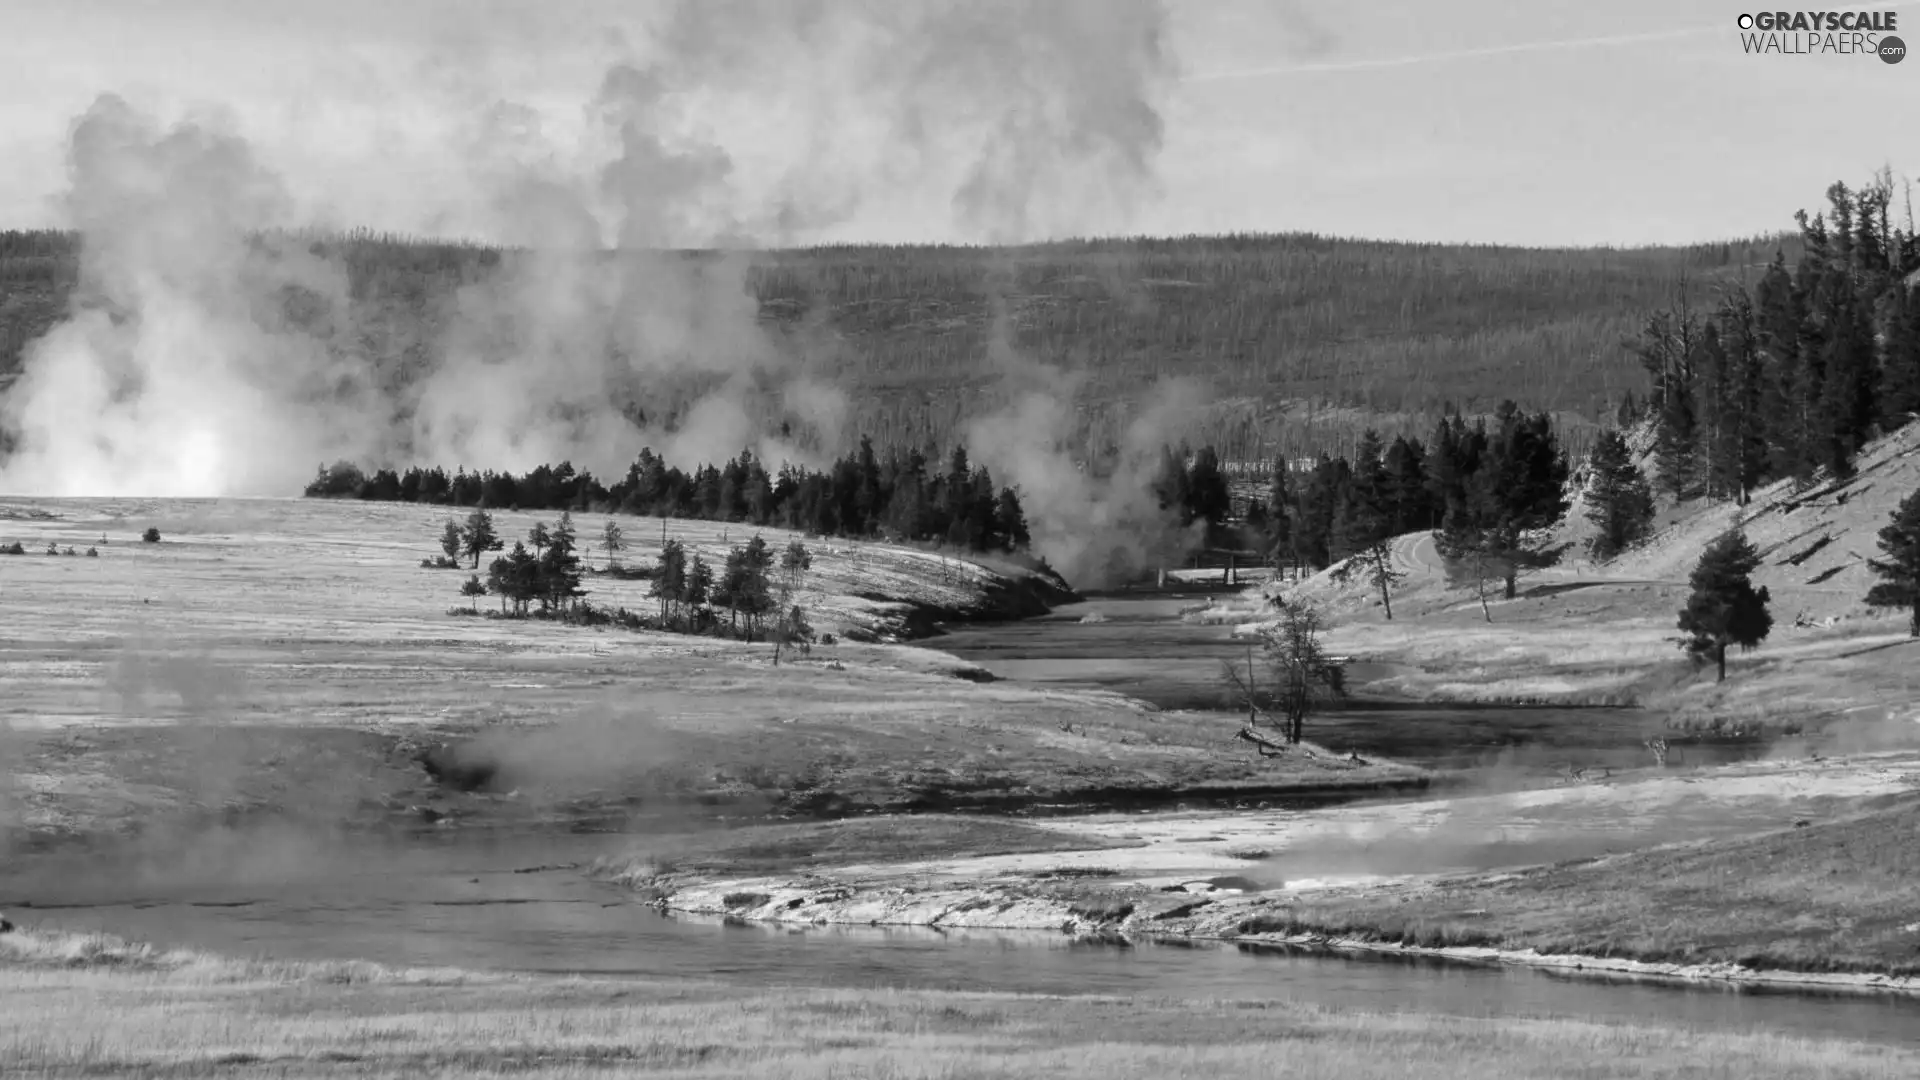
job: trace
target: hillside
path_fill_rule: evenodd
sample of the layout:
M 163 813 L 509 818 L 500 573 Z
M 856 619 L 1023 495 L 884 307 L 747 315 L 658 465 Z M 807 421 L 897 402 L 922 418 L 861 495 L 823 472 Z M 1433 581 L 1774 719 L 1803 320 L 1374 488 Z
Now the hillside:
M 1920 642 L 1908 637 L 1908 612 L 1867 607 L 1865 596 L 1874 579 L 1864 560 L 1878 556 L 1877 535 L 1900 500 L 1920 488 L 1920 424 L 1871 442 L 1858 458 L 1855 478 L 1795 492 L 1787 480 L 1756 491 L 1748 507 L 1694 502 L 1663 510 L 1664 527 L 1641 545 L 1609 563 L 1596 563 L 1585 557 L 1579 499 L 1553 541 L 1566 549 L 1560 565 L 1521 577 L 1518 597 L 1509 601 L 1491 584 L 1485 613 L 1472 586 L 1450 586 L 1429 533 L 1409 533 L 1394 541 L 1394 567 L 1406 577 L 1394 589 L 1393 620 L 1386 620 L 1377 593 L 1363 582 L 1338 583 L 1331 567 L 1294 586 L 1268 585 L 1206 614 L 1208 620 L 1240 624 L 1243 634 L 1269 616 L 1266 595 L 1284 590 L 1325 603 L 1334 619 L 1330 648 L 1387 666 L 1369 691 L 1445 701 L 1644 705 L 1653 711 L 1647 724 L 1729 724 L 1739 721 L 1825 725 L 1845 721 L 1842 746 L 1920 745 L 1913 672 L 1920 671 Z M 1739 520 L 1764 560 L 1753 579 L 1771 592 L 1772 632 L 1758 649 L 1730 654 L 1727 681 L 1691 667 L 1680 652 L 1677 618 L 1689 592 L 1688 577 L 1706 543 Z
M 1450 402 L 1472 411 L 1506 398 L 1588 419 L 1607 414 L 1624 392 L 1645 386 L 1637 361 L 1620 346 L 1686 277 L 1704 294 L 1718 281 L 1752 281 L 1782 244 L 1795 256 L 1798 237 L 1684 248 L 1547 250 L 1389 243 L 1294 235 L 1078 241 L 1016 248 L 843 247 L 758 253 L 745 258 L 682 252 L 673 287 L 722 309 L 742 290 L 753 298 L 755 320 L 782 362 L 847 391 L 848 407 L 826 439 L 864 431 L 883 443 L 956 440 L 963 422 L 1029 386 L 1061 387 L 1059 377 L 1009 378 L 1018 366 L 993 341 L 1004 330 L 1019 356 L 1063 369 L 1077 385 L 1079 436 L 1100 447 L 1117 440 L 1155 380 L 1178 375 L 1207 385 L 1218 402 L 1185 432 L 1234 460 L 1341 447 L 1364 425 L 1426 433 L 1434 413 Z M 443 331 L 464 287 L 489 280 L 523 257 L 515 252 L 358 235 L 300 242 L 344 270 L 349 311 L 306 313 L 289 297 L 286 322 L 307 320 L 330 348 L 366 350 L 390 390 L 414 384 L 439 361 Z M 75 284 L 75 239 L 64 233 L 0 234 L 0 385 L 17 371 L 23 347 L 57 321 Z M 697 357 L 703 375 L 651 376 L 620 391 L 629 411 L 677 422 L 692 401 L 737 367 L 734 356 Z M 719 337 L 692 345 L 719 355 L 740 343 Z

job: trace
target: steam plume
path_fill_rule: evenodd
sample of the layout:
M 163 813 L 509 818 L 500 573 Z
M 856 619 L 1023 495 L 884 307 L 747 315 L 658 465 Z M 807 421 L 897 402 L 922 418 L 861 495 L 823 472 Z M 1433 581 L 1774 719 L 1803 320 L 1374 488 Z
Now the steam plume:
M 797 420 L 833 452 L 851 407 L 770 338 L 746 279 L 760 245 L 790 242 L 862 214 L 948 221 L 952 236 L 1004 242 L 1074 232 L 1118 220 L 1151 188 L 1162 128 L 1156 99 L 1170 79 L 1163 12 L 1156 0 L 952 0 L 915 4 L 710 0 L 665 5 L 662 14 L 612 35 L 614 56 L 574 111 L 460 88 L 457 157 L 470 184 L 420 212 L 421 229 L 456 220 L 515 247 L 489 277 L 464 286 L 399 372 L 373 348 L 387 317 L 356 300 L 337 250 L 294 239 L 320 219 L 232 124 L 198 118 L 169 125 L 114 96 L 102 96 L 71 131 L 69 214 L 83 241 L 82 285 L 66 320 L 28 349 L 25 372 L 0 406 L 18 449 L 0 468 L 0 488 L 33 494 L 206 496 L 295 493 L 317 463 L 344 458 L 371 465 L 435 464 L 518 470 L 560 460 L 615 474 L 647 443 L 686 465 L 754 447 L 767 460 L 808 460 L 799 448 L 767 437 L 768 416 Z

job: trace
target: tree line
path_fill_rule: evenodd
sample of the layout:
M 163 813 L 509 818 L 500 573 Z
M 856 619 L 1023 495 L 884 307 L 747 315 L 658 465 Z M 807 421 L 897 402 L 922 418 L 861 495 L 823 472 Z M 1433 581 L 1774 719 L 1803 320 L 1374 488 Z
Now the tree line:
M 917 448 L 891 451 L 882 461 L 866 437 L 855 452 L 818 471 L 787 464 L 771 475 L 758 457 L 746 449 L 722 466 L 702 465 L 689 472 L 668 464 L 650 449 L 643 450 L 624 477 L 610 486 L 567 463 L 539 466 L 521 475 L 495 471 L 446 473 L 442 468 L 381 469 L 369 476 L 350 462 L 324 466 L 305 490 L 306 496 L 529 510 L 562 509 L 737 522 L 824 535 L 940 542 L 973 552 L 1020 550 L 1031 538 L 1018 494 L 1010 487 L 996 487 L 987 467 L 971 465 L 963 447 L 955 447 L 942 471 Z
M 1753 290 L 1725 282 L 1710 310 L 1698 310 L 1684 292 L 1676 305 L 1651 314 L 1632 347 L 1654 384 L 1644 406 L 1656 426 L 1658 487 L 1678 500 L 1698 497 L 1746 503 L 1752 488 L 1786 477 L 1805 484 L 1821 474 L 1840 481 L 1852 476 L 1854 456 L 1868 441 L 1920 415 L 1920 301 L 1913 286 L 1920 269 L 1920 243 L 1909 212 L 1905 229 L 1891 227 L 1892 184 L 1885 175 L 1855 191 L 1838 182 L 1827 190 L 1828 209 L 1822 214 L 1797 213 L 1801 254 L 1792 263 L 1779 251 Z
M 1254 550 L 1276 567 L 1319 570 L 1341 563 L 1343 574 L 1363 576 L 1378 591 L 1391 619 L 1391 586 L 1403 575 L 1394 567 L 1390 541 L 1405 533 L 1432 530 L 1446 563 L 1482 582 L 1501 581 L 1511 599 L 1519 572 L 1550 560 L 1541 531 L 1555 524 L 1568 509 L 1564 492 L 1571 466 L 1549 413 L 1528 414 L 1511 401 L 1503 401 L 1491 417 L 1468 421 L 1456 412 L 1437 421 L 1430 441 L 1398 435 L 1388 444 L 1373 430 L 1364 431 L 1352 459 L 1323 452 L 1304 470 L 1285 460 L 1275 461 L 1267 473 L 1266 488 L 1235 501 L 1212 446 L 1186 458 L 1167 450 L 1151 484 L 1162 508 L 1184 525 L 1204 521 L 1209 542 Z

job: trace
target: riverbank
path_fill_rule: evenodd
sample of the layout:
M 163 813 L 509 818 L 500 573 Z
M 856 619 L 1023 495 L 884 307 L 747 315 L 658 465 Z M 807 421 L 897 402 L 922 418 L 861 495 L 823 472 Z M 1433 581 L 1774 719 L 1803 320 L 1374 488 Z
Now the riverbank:
M 1602 780 L 1415 801 L 1355 805 L 1320 811 L 1107 815 L 1031 823 L 1085 845 L 987 856 L 865 862 L 770 874 L 719 857 L 694 870 L 646 853 L 597 868 L 676 912 L 771 922 L 1055 930 L 1077 935 L 1179 937 L 1345 948 L 1624 974 L 1770 985 L 1920 990 L 1920 924 L 1907 905 L 1920 885 L 1920 865 L 1903 846 L 1920 824 L 1920 753 L 1881 753 L 1842 759 L 1771 760 L 1705 769 L 1643 770 Z
M 490 975 L 456 970 L 404 970 L 359 963 L 277 964 L 158 949 L 102 936 L 0 934 L 0 1058 L 39 1076 L 151 1073 L 238 1076 L 349 1072 L 376 1078 L 449 1074 L 563 1079 L 638 1072 L 739 1077 L 1032 1075 L 1150 1080 L 1179 1075 L 1310 1076 L 1342 1080 L 1402 1074 L 1411 1061 L 1436 1080 L 1565 1075 L 1569 1060 L 1594 1079 L 1711 1073 L 1760 1078 L 1896 1080 L 1920 1070 L 1920 1054 L 1870 1044 L 1560 1020 L 1448 1018 L 1414 1012 L 1369 1015 L 1277 1001 L 1160 1000 L 893 991 L 775 990 L 689 982 Z

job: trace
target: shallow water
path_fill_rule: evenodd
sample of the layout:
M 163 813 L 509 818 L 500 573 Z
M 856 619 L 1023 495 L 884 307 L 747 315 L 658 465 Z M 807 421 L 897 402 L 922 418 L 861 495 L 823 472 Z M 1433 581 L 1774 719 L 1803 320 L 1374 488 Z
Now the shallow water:
M 1030 685 L 1099 688 L 1125 694 L 1166 709 L 1231 710 L 1221 671 L 1222 661 L 1245 665 L 1248 643 L 1231 639 L 1230 627 L 1185 623 L 1177 618 L 1181 608 L 1205 601 L 1197 595 L 1176 599 L 1144 592 L 1139 597 L 1115 596 L 1063 607 L 1046 617 L 1018 622 L 970 625 L 923 643 L 989 669 L 998 678 Z M 1451 769 L 1530 769 L 1555 772 L 1569 765 L 1623 769 L 1653 763 L 1641 740 L 1663 730 L 1660 716 L 1629 708 L 1460 706 L 1397 701 L 1369 694 L 1365 680 L 1390 673 L 1382 665 L 1356 664 L 1349 671 L 1353 694 L 1343 708 L 1325 710 L 1309 719 L 1307 738 L 1340 752 L 1352 751 Z M 1757 743 L 1686 747 L 1678 752 L 1687 764 L 1712 765 L 1764 756 L 1767 746 Z M 1094 612 L 1100 621 L 1079 621 Z
M 390 964 L 715 980 L 758 986 L 882 987 L 1193 998 L 1295 1000 L 1331 1008 L 1509 1017 L 1553 1017 L 1853 1039 L 1920 1046 L 1920 1004 L 1892 997 L 1781 995 L 1580 979 L 1520 968 L 1347 958 L 1216 945 L 1140 944 L 1130 947 L 1076 943 L 1059 934 L 839 927 L 791 928 L 662 917 L 624 891 L 555 864 L 621 852 L 630 840 L 607 836 L 490 844 L 440 842 L 276 882 L 92 890 L 85 894 L 28 882 L 58 880 L 27 860 L 0 871 L 0 903 L 24 924 L 101 931 L 178 946 L 283 959 L 359 958 Z

